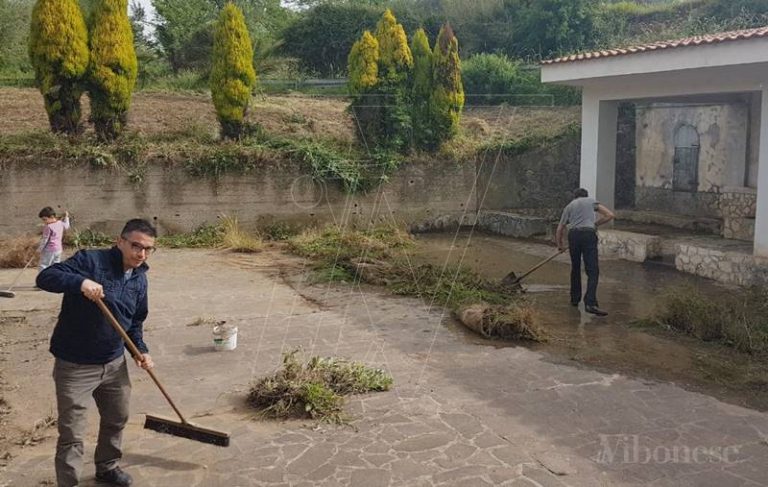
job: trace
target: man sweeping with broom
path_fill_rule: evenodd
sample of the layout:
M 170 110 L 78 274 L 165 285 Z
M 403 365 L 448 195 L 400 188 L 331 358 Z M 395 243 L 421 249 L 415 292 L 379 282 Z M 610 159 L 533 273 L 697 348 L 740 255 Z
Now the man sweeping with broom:
M 64 294 L 60 314 L 51 339 L 50 350 L 55 357 L 53 376 L 56 389 L 59 436 L 56 449 L 55 464 L 58 487 L 78 486 L 82 465 L 84 432 L 86 427 L 86 409 L 90 395 L 94 398 L 101 418 L 95 455 L 96 481 L 118 486 L 130 486 L 133 479 L 117 465 L 122 456 L 121 445 L 122 433 L 128 418 L 131 387 L 125 356 L 125 342 L 105 318 L 96 303 L 103 299 L 140 353 L 133 358 L 138 366 L 148 370 L 154 366 L 143 339 L 143 323 L 147 316 L 147 258 L 155 249 L 156 230 L 148 221 L 134 218 L 126 223 L 114 247 L 110 249 L 83 250 L 64 262 L 48 267 L 37 276 L 37 286 L 46 291 Z

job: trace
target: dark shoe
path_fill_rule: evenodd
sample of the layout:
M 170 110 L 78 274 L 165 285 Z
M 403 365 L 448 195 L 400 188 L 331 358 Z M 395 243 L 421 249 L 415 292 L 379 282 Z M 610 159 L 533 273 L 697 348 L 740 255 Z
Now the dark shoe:
M 572 301 L 570 302 L 571 306 L 576 307 L 580 306 L 578 301 Z
M 608 313 L 600 309 L 596 306 L 586 306 L 585 309 L 586 312 L 589 313 L 599 316 L 606 316 L 609 314 Z
M 114 469 L 104 472 L 96 474 L 96 480 L 99 482 L 115 485 L 121 487 L 129 487 L 132 483 L 132 477 L 123 471 L 119 467 L 115 467 Z

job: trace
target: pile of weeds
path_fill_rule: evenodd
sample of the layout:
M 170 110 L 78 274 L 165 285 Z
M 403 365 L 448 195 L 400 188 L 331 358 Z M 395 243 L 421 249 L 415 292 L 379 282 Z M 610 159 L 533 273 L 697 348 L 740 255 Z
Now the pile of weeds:
M 309 229 L 290 239 L 288 243 L 289 249 L 295 254 L 315 260 L 325 266 L 354 259 L 363 258 L 379 260 L 392 258 L 413 247 L 413 239 L 404 229 L 393 226 L 380 226 L 364 230 L 347 229 L 334 225 L 328 225 L 318 229 Z
M 38 254 L 37 250 L 40 240 L 32 236 L 21 236 L 0 241 L 0 268 L 23 268 L 29 261 L 31 265 L 36 265 Z
M 519 287 L 513 288 L 484 279 L 468 269 L 454 266 L 439 267 L 429 264 L 413 264 L 404 253 L 414 245 L 412 237 L 402 229 L 390 226 L 381 226 L 366 230 L 351 230 L 343 231 L 337 227 L 329 226 L 321 229 L 308 230 L 289 241 L 289 250 L 314 261 L 314 268 L 309 279 L 310 283 L 327 282 L 361 282 L 385 287 L 395 294 L 418 297 L 431 304 L 448 308 L 462 320 L 463 310 L 472 306 L 482 306 L 482 324 L 477 326 L 465 323 L 468 327 L 488 337 L 545 341 L 545 333 L 538 326 L 533 308 L 519 293 Z
M 248 396 L 248 403 L 266 417 L 278 419 L 293 419 L 309 418 L 321 421 L 340 424 L 346 422 L 347 418 L 343 410 L 344 396 L 375 391 L 387 391 L 393 383 L 392 377 L 382 370 L 371 368 L 361 363 L 333 357 L 329 358 L 313 357 L 306 363 L 301 363 L 298 357 L 300 350 L 294 350 L 283 355 L 283 368 L 271 376 L 260 379 L 251 389 Z
M 764 355 L 768 355 L 768 287 L 754 287 L 738 293 L 722 293 L 715 297 L 706 296 L 692 286 L 670 290 L 666 295 L 663 304 L 650 321 L 669 329 L 677 331 L 704 341 L 718 342 L 745 353 Z

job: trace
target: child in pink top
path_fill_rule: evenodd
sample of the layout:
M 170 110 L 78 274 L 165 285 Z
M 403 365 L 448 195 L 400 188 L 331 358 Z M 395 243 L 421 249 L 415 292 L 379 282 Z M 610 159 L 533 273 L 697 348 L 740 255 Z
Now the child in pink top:
M 70 228 L 68 211 L 62 220 L 57 220 L 55 211 L 50 207 L 45 207 L 39 213 L 39 217 L 45 225 L 43 229 L 42 237 L 38 249 L 40 256 L 39 270 L 41 271 L 52 264 L 60 262 L 63 249 L 62 239 L 65 230 Z

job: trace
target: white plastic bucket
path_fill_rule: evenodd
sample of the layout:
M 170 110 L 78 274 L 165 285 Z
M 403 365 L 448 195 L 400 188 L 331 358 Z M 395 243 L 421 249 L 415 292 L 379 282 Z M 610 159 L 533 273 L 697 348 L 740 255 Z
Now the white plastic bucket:
M 223 351 L 234 350 L 237 345 L 237 334 L 238 330 L 236 326 L 222 324 L 213 326 L 213 335 L 214 351 Z

